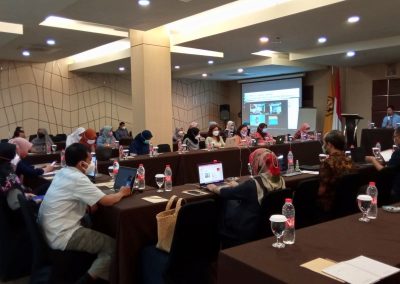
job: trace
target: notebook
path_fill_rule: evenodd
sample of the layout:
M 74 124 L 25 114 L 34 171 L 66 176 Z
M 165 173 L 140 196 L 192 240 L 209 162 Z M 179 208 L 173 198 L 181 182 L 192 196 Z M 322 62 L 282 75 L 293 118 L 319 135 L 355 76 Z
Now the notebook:
M 120 165 L 117 175 L 115 176 L 114 189 L 114 190 L 118 191 L 122 186 L 128 186 L 132 189 L 136 175 L 137 169 L 135 168 L 125 167 L 121 167 Z
M 198 165 L 199 183 L 202 188 L 206 187 L 209 184 L 224 184 L 223 167 L 221 162 L 216 162 L 214 163 L 202 164 Z

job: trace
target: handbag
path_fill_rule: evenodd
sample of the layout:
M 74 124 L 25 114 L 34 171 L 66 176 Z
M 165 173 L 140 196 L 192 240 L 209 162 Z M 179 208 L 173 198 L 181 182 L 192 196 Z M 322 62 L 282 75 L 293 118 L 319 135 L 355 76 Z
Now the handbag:
M 170 252 L 170 250 L 174 233 L 177 217 L 182 204 L 183 198 L 179 198 L 176 204 L 175 208 L 171 209 L 171 207 L 177 196 L 173 195 L 169 200 L 166 206 L 166 210 L 161 212 L 156 215 L 157 224 L 158 240 L 156 247 L 166 252 Z

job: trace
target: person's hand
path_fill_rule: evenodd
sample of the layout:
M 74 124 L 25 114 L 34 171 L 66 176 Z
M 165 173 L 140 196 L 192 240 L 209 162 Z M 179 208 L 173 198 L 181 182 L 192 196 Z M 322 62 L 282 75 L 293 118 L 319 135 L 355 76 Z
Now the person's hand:
M 120 189 L 119 193 L 122 194 L 123 198 L 124 197 L 131 195 L 131 191 L 130 187 L 124 186 L 123 185 Z
M 374 159 L 375 160 L 377 159 L 373 156 L 365 156 L 365 161 L 369 163 L 373 163 Z
M 218 187 L 214 184 L 208 184 L 207 187 L 207 189 L 213 192 L 215 192 Z
M 54 166 L 48 165 L 47 166 L 43 168 L 43 169 L 45 173 L 52 172 L 54 170 Z

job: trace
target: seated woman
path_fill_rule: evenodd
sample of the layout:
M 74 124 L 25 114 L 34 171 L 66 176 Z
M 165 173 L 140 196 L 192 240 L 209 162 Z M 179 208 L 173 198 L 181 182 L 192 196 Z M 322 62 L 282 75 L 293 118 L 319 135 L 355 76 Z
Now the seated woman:
M 256 139 L 258 145 L 273 144 L 275 143 L 275 141 L 272 136 L 268 132 L 268 128 L 267 124 L 263 123 L 260 123 L 258 127 L 256 132 L 254 134 L 253 138 Z
M 11 139 L 9 143 L 16 145 L 16 151 L 19 157 L 17 159 L 21 160 L 13 160 L 13 164 L 14 162 L 16 166 L 15 172 L 23 184 L 24 178 L 35 179 L 44 174 L 45 173 L 53 171 L 54 167 L 50 165 L 47 165 L 43 168 L 36 168 L 33 166 L 25 159 L 29 151 L 32 147 L 32 143 L 23 138 L 18 137 L 18 138 Z M 34 191 L 38 194 L 41 194 L 45 192 L 49 186 L 50 182 L 40 182 L 45 185 L 41 186 Z
M 260 148 L 251 153 L 249 159 L 254 175 L 258 175 L 254 179 L 250 179 L 240 184 L 232 181 L 228 187 L 219 187 L 213 184 L 207 186 L 210 191 L 217 193 L 224 202 L 223 220 L 220 229 L 222 244 L 224 248 L 242 244 L 256 239 L 260 237 L 260 228 L 266 225 L 266 220 L 267 216 L 262 216 L 262 209 L 261 205 L 264 198 L 268 192 L 285 188 L 285 180 L 280 176 L 280 172 L 277 159 L 274 153 L 268 149 Z
M 173 135 L 173 142 L 183 141 L 183 138 L 185 135 L 183 127 L 179 127 L 181 128 L 175 128 L 175 131 Z
M 101 133 L 97 139 L 97 146 L 106 147 L 113 147 L 117 144 L 115 142 L 116 140 L 113 134 L 112 127 L 113 126 L 104 126 L 101 131 Z
M 323 141 L 323 147 L 328 155 L 330 156 L 321 163 L 319 172 L 320 184 L 318 194 L 319 196 L 318 203 L 323 212 L 329 212 L 332 208 L 333 203 L 335 199 L 335 192 L 333 191 L 333 187 L 337 179 L 351 171 L 353 167 L 351 159 L 345 156 L 344 150 L 345 148 L 345 137 L 340 131 L 332 130 L 325 135 Z
M 133 153 L 138 155 L 142 155 L 149 154 L 150 150 L 150 146 L 149 148 L 151 138 L 153 137 L 152 133 L 148 130 L 144 130 L 136 135 L 129 147 L 130 154 L 131 153 Z
M 249 128 L 245 125 L 240 125 L 234 137 L 235 139 L 235 145 L 238 146 L 247 146 L 251 144 L 251 138 L 249 135 Z
M 310 125 L 307 123 L 303 123 L 300 128 L 300 129 L 297 130 L 293 137 L 295 139 L 307 140 L 309 138 L 309 134 L 308 133 L 310 130 Z
M 79 139 L 79 143 L 84 145 L 89 148 L 91 152 L 95 152 L 96 148 L 96 141 L 97 137 L 96 132 L 93 128 L 87 128 L 84 133 L 83 131 L 80 141 Z
M 81 127 L 79 127 L 73 132 L 69 135 L 67 136 L 66 143 L 66 147 L 67 147 L 74 143 L 78 143 L 79 142 L 81 138 L 83 133 L 85 132 L 85 128 Z
M 235 123 L 232 121 L 228 121 L 226 125 L 226 128 L 224 132 L 224 136 L 225 140 L 227 138 L 233 137 L 235 133 Z
M 18 126 L 15 130 L 12 138 L 20 137 L 22 138 L 26 138 L 25 133 L 23 129 L 23 128 Z
M 46 153 L 48 149 L 47 148 L 54 144 L 52 140 L 48 134 L 47 130 L 43 128 L 39 128 L 37 132 L 37 137 L 32 140 L 32 144 L 33 144 L 31 151 L 31 152 L 36 153 Z
M 208 135 L 205 141 L 206 147 L 207 149 L 216 148 L 220 148 L 225 146 L 225 143 L 222 137 L 221 136 L 221 131 L 218 125 L 211 125 L 209 128 Z
M 192 127 L 188 129 L 187 134 L 184 136 L 183 141 L 183 145 L 184 143 L 187 147 L 187 150 L 191 151 L 192 150 L 199 150 L 199 144 L 200 134 L 199 136 L 200 131 L 199 129 L 195 127 Z

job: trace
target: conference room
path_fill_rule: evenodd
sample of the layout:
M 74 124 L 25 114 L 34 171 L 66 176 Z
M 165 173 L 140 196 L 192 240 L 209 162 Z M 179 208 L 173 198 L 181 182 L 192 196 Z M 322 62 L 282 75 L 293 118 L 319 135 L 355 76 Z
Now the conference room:
M 67 152 L 67 137 L 75 133 L 79 140 L 88 129 L 97 137 L 90 151 L 95 153 L 92 159 L 83 158 L 74 165 L 83 173 L 93 164 L 92 186 L 102 191 L 101 195 L 119 197 L 118 202 L 106 205 L 92 201 L 86 204 L 98 206 L 89 221 L 91 228 L 115 241 L 114 253 L 109 265 L 109 276 L 95 280 L 113 283 L 159 283 L 153 278 L 167 264 L 173 278 L 161 281 L 194 283 L 195 274 L 208 276 L 202 283 L 257 282 L 332 282 L 331 278 L 300 266 L 317 258 L 329 259 L 339 264 L 362 255 L 394 267 L 400 267 L 400 259 L 395 254 L 399 239 L 394 230 L 398 224 L 397 214 L 387 212 L 380 206 L 397 206 L 391 192 L 397 171 L 389 172 L 397 139 L 395 118 L 400 108 L 400 57 L 398 53 L 400 30 L 396 13 L 400 5 L 397 1 L 351 0 L 237 0 L 200 0 L 126 1 L 89 0 L 31 1 L 17 0 L 0 4 L 0 144 L 8 144 L 18 126 L 22 128 L 27 141 L 37 138 L 43 128 L 53 141 L 42 153 L 28 153 L 20 156 L 21 144 L 16 143 L 4 153 L 16 152 L 26 163 L 42 172 L 37 176 L 24 175 L 20 182 L 38 196 L 55 187 L 54 179 L 78 157 L 79 146 Z M 235 246 L 220 244 L 221 216 L 226 208 L 225 190 L 200 189 L 199 166 L 206 164 L 222 163 L 222 180 L 228 179 L 231 187 L 251 183 L 259 185 L 251 154 L 262 150 L 274 168 L 277 163 L 286 188 L 280 196 L 267 200 L 269 209 L 263 213 L 263 231 L 255 238 Z M 302 205 L 312 203 L 299 197 L 308 186 L 317 196 L 322 176 L 318 171 L 325 161 L 324 149 L 330 151 L 336 142 L 326 141 L 325 134 L 333 130 L 341 132 L 346 144 L 338 150 L 352 162 L 351 178 L 338 181 L 335 188 L 349 191 L 343 211 L 325 218 L 306 214 Z M 204 238 L 211 225 L 198 232 L 203 224 L 196 216 L 183 227 L 178 219 L 171 252 L 167 253 L 155 247 L 159 240 L 156 215 L 164 211 L 172 194 L 186 200 L 181 212 L 190 211 L 190 205 L 210 206 L 215 218 L 203 213 L 203 217 L 218 228 L 218 240 L 210 238 L 209 247 L 201 245 L 195 250 L 196 232 Z M 8 239 L 2 235 L 2 248 L 0 265 L 1 283 L 25 283 L 40 278 L 32 269 L 35 259 L 30 232 L 25 230 L 26 244 L 7 247 Z M 279 250 L 271 247 L 275 241 L 269 220 L 270 215 L 281 214 L 286 198 L 292 198 L 296 211 L 296 243 Z M 366 192 L 369 182 L 375 182 L 378 189 L 378 217 L 365 224 L 358 221 L 361 215 L 356 196 Z M 138 170 L 141 164 L 145 169 L 144 188 L 139 189 L 135 179 L 124 177 L 121 185 L 135 188 L 129 194 L 114 188 L 118 175 L 114 168 Z M 39 219 L 36 228 L 49 251 L 60 250 L 58 266 L 74 268 L 74 255 L 63 255 L 64 249 L 52 247 Z M 210 252 L 208 263 L 190 261 L 178 253 L 189 250 Z M 133 142 L 137 136 L 152 155 L 133 152 Z M 171 180 L 165 177 L 167 164 L 172 171 L 172 191 L 156 192 Z M 198 144 L 198 150 L 185 149 L 184 137 Z M 100 148 L 97 140 L 104 134 L 106 138 L 115 137 Z M 64 279 L 68 268 L 56 275 L 69 283 L 82 278 Z M 235 131 L 244 124 L 248 131 L 245 137 Z M 191 235 L 193 243 L 178 238 L 181 233 Z M 115 139 L 116 131 L 130 133 L 125 138 Z M 185 136 L 174 141 L 173 137 L 181 128 Z M 199 133 L 189 138 L 193 122 Z M 203 270 L 193 270 L 192 263 L 202 266 Z M 158 185 L 157 175 L 163 176 L 163 185 Z M 241 141 L 229 143 L 230 135 Z M 293 275 L 283 272 L 286 265 Z M 21 212 L 21 225 L 27 226 Z M 67 153 L 67 166 L 62 167 Z M 299 130 L 300 139 L 293 138 Z M 180 260 L 174 265 L 173 256 Z M 193 228 L 198 220 L 198 229 Z

